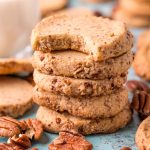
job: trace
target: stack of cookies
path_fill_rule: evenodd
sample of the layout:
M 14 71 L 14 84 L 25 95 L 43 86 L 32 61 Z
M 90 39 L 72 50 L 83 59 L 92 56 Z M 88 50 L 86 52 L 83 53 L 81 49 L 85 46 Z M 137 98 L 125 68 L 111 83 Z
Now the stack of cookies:
M 124 127 L 130 120 L 132 115 L 129 106 L 127 91 L 123 88 L 123 84 L 126 82 L 127 76 L 127 71 L 132 61 L 132 57 L 131 50 L 133 42 L 133 38 L 131 34 L 123 23 L 100 17 L 88 16 L 73 17 L 65 15 L 56 15 L 47 18 L 40 22 L 35 28 L 32 33 L 31 41 L 33 49 L 35 50 L 33 58 L 33 65 L 35 69 L 34 74 L 34 78 L 36 85 L 33 96 L 34 102 L 40 105 L 39 109 L 37 113 L 37 117 L 43 124 L 46 130 L 50 132 L 58 132 L 64 130 L 75 130 L 82 134 L 107 133 L 114 132 L 120 128 Z
M 127 24 L 131 26 L 138 27 L 150 26 L 150 1 L 148 0 L 119 0 L 119 1 L 115 9 L 114 10 L 113 14 L 113 18 L 126 22 Z

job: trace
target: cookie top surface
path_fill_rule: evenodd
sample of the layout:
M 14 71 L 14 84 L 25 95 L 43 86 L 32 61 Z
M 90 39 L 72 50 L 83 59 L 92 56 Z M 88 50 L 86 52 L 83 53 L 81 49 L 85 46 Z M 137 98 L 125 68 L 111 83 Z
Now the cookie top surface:
M 0 78 L 0 106 L 6 106 L 10 105 L 21 104 L 26 103 L 26 102 L 31 100 L 32 96 L 32 91 L 33 89 L 32 85 L 30 85 L 27 81 L 20 79 L 12 77 L 8 77 L 2 76 Z
M 150 149 L 150 117 L 149 117 L 143 121 L 140 125 L 137 131 L 136 136 L 136 143 L 139 149 L 148 150 Z
M 117 21 L 114 21 L 106 18 L 91 16 L 84 16 L 76 17 L 61 15 L 55 15 L 47 18 L 40 22 L 35 28 L 32 33 L 31 39 L 31 43 L 34 50 L 49 51 L 57 50 L 61 50 L 66 49 L 64 50 L 73 49 L 90 55 L 96 60 L 101 60 L 106 59 L 103 57 L 109 57 L 116 56 L 123 53 L 128 50 L 131 49 L 132 45 L 132 35 L 128 31 L 125 24 L 121 22 Z M 118 47 L 122 45 L 122 49 Z M 116 53 L 115 52 L 116 50 L 120 51 Z M 129 47 L 127 47 L 127 42 L 128 44 Z M 123 49 L 126 47 L 126 50 Z M 108 56 L 111 55 L 113 56 Z

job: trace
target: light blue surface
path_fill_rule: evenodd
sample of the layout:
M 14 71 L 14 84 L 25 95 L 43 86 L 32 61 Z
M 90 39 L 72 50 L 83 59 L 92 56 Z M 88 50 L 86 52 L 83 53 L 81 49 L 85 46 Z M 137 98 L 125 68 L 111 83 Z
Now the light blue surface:
M 99 134 L 85 137 L 94 145 L 93 150 L 120 150 L 121 147 L 126 146 L 128 146 L 133 149 L 131 150 L 136 150 L 134 139 L 136 130 L 139 123 L 139 120 L 136 114 L 135 114 L 132 121 L 126 128 L 122 129 L 116 133 L 112 134 L 104 135 Z M 112 6 L 115 4 L 111 2 L 109 3 L 97 5 L 91 5 L 83 3 L 79 3 L 79 0 L 73 0 L 70 2 L 70 6 L 72 7 L 81 6 L 85 6 L 92 9 L 100 10 L 103 14 L 108 15 L 110 15 L 112 8 Z M 58 136 L 55 134 L 44 133 L 43 137 L 42 138 L 39 142 L 33 142 L 33 147 L 36 147 L 40 149 L 38 150 L 47 150 L 48 148 L 48 144 L 51 143 L 52 140 Z M 34 106 L 34 107 L 31 112 L 28 112 L 25 116 L 24 118 L 35 117 L 37 106 Z M 133 69 L 130 69 L 129 75 L 129 79 L 137 79 L 139 78 L 135 76 Z M 135 36 L 136 38 L 142 30 L 138 29 L 131 29 L 131 30 Z M 6 139 L 0 139 L 0 142 L 6 141 Z M 134 48 L 134 52 L 136 49 L 136 45 Z M 123 115 L 122 117 L 124 117 Z

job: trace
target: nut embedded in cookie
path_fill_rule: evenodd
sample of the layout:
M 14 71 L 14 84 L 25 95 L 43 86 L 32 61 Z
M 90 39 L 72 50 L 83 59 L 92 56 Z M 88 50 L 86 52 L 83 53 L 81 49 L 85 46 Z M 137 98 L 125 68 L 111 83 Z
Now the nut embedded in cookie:
M 92 144 L 86 140 L 85 140 L 83 136 L 77 133 L 67 132 L 60 132 L 59 135 L 59 137 L 52 142 L 49 146 L 49 150 L 55 150 L 57 149 L 62 150 L 66 149 L 77 150 L 81 149 L 79 150 L 92 150 Z

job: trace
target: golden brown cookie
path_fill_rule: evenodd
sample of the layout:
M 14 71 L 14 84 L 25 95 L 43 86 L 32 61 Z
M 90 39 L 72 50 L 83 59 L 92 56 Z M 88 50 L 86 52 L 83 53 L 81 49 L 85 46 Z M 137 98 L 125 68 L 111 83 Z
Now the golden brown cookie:
M 129 14 L 136 16 L 146 16 L 150 17 L 150 1 L 148 0 L 147 1 L 141 0 L 119 0 L 119 5 L 121 8 L 122 9 Z
M 37 119 L 40 120 L 43 124 L 46 131 L 54 133 L 58 133 L 58 132 L 66 130 L 68 131 L 74 130 L 84 135 L 99 133 L 111 133 L 115 132 L 119 129 L 125 127 L 130 120 L 131 120 L 132 116 L 131 109 L 130 111 L 129 107 L 126 108 L 121 112 L 115 116 L 111 118 L 99 119 L 95 120 L 89 119 L 83 119 L 78 117 L 74 117 L 70 115 L 67 113 L 60 113 L 49 109 L 44 107 L 40 107 L 37 113 Z
M 130 66 L 132 62 L 133 57 L 130 51 L 118 57 L 114 58 L 108 59 L 105 61 L 100 62 L 96 62 L 89 58 L 88 55 L 84 54 L 80 52 L 72 51 L 65 51 L 49 53 L 43 53 L 39 51 L 34 52 L 33 60 L 33 64 L 34 68 L 45 74 L 49 74 L 52 75 L 70 77 L 84 79 L 97 79 L 114 78 L 121 75 L 126 74 L 126 73 Z
M 83 15 L 84 16 L 96 16 L 95 10 L 94 12 L 93 10 L 82 7 L 76 7 L 78 8 L 74 7 L 76 8 L 69 8 L 59 11 L 53 13 L 50 15 L 69 15 L 75 17 L 75 16 L 79 16 Z M 101 14 L 100 11 L 99 14 Z
M 111 117 L 116 115 L 121 111 L 122 111 L 128 102 L 128 94 L 126 90 L 125 89 L 121 89 L 117 91 L 110 95 L 103 96 L 97 97 L 90 97 L 76 98 L 58 95 L 40 89 L 36 87 L 34 90 L 33 97 L 34 102 L 41 106 L 44 106 L 50 109 L 61 112 L 65 112 L 65 111 L 73 115 L 74 116 L 76 116 L 84 118 L 102 118 Z
M 150 80 L 150 39 L 149 41 L 150 37 L 150 30 L 148 30 L 143 33 L 142 34 L 139 38 L 138 45 L 138 50 L 135 56 L 135 58 L 133 64 L 134 69 L 137 75 L 138 75 L 143 78 L 147 80 Z
M 61 50 L 70 50 L 70 49 L 82 52 L 89 55 L 93 60 L 98 61 L 106 60 L 106 59 L 119 56 L 130 50 L 131 50 L 133 43 L 133 36 L 128 30 L 125 24 L 121 22 L 108 19 L 108 18 L 97 17 L 93 16 L 84 16 L 76 17 L 60 15 L 55 15 L 47 18 L 42 21 L 33 29 L 31 39 L 32 49 L 37 50 L 45 52 L 49 52 Z
M 125 23 L 129 26 L 134 27 L 145 27 L 150 26 L 150 17 L 148 16 L 142 16 L 134 15 L 130 14 L 124 10 L 120 7 L 118 7 L 114 9 L 112 16 L 114 19 L 119 20 Z
M 89 96 L 91 97 L 95 96 L 106 95 L 113 93 L 115 91 L 116 91 L 121 88 L 126 81 L 127 80 L 127 76 L 126 75 L 123 77 L 117 76 L 116 78 L 112 78 L 101 80 L 96 80 L 82 79 L 78 79 L 60 76 L 56 76 L 48 75 L 43 74 L 35 70 L 34 75 L 34 80 L 37 86 L 40 88 L 53 93 L 63 95 L 74 97 Z
M 29 73 L 33 72 L 32 61 L 31 59 L 25 59 L 9 58 L 0 58 L 0 75 L 14 74 L 24 72 L 29 72 Z
M 40 8 L 42 15 L 42 16 L 46 16 L 53 12 L 57 11 L 63 8 L 67 5 L 68 1 L 69 0 L 40 0 Z
M 136 143 L 137 146 L 139 150 L 149 150 L 150 148 L 150 117 L 149 117 L 143 121 L 140 125 L 137 131 L 135 139 Z
M 31 84 L 30 84 L 26 81 L 18 78 L 10 77 L 1 76 L 0 79 L 0 116 L 4 116 L 6 115 L 11 116 L 15 118 L 21 116 L 28 110 L 32 107 L 32 92 L 33 88 Z

